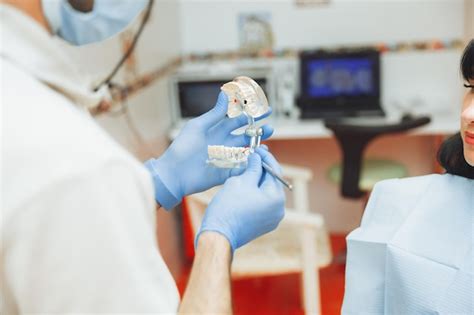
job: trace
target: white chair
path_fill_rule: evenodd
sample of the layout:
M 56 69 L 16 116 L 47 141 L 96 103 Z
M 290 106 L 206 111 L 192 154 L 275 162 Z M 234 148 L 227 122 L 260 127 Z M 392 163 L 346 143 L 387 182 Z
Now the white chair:
M 312 177 L 311 171 L 304 168 L 286 165 L 282 165 L 285 177 L 291 181 L 294 188 L 291 196 L 293 207 L 286 209 L 285 217 L 276 230 L 257 239 L 237 250 L 234 256 L 232 267 L 232 278 L 281 274 L 298 272 L 302 273 L 303 306 L 307 314 L 321 314 L 319 276 L 317 269 L 328 265 L 332 259 L 328 234 L 325 229 L 323 217 L 319 214 L 310 211 L 308 201 L 308 182 Z M 217 187 L 202 193 L 192 195 L 187 197 L 186 202 L 194 235 L 198 231 L 205 209 L 219 188 Z

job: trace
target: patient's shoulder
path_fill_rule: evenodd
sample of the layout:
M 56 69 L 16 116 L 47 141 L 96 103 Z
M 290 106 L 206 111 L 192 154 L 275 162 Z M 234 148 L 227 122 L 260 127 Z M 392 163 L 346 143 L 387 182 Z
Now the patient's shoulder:
M 447 174 L 443 175 L 437 174 L 399 179 L 391 179 L 382 181 L 376 184 L 372 192 L 363 217 L 361 226 L 366 226 L 374 224 L 392 224 L 398 221 L 402 221 L 421 200 L 428 197 L 432 192 L 432 187 L 437 187 L 441 184 L 447 182 L 458 182 L 457 176 Z
M 390 179 L 379 182 L 375 185 L 370 198 L 377 200 L 382 199 L 385 203 L 389 202 L 402 203 L 411 202 L 412 199 L 417 199 L 432 183 L 441 179 L 445 175 L 433 174 L 429 175 L 405 178 L 399 179 Z
M 448 192 L 457 187 L 468 187 L 472 185 L 474 181 L 466 178 L 450 174 L 432 174 L 428 175 L 398 179 L 392 179 L 381 181 L 375 185 L 372 193 L 373 197 L 382 194 L 390 193 L 396 197 L 402 197 L 409 198 L 418 196 L 427 190 L 434 189 L 439 190 L 444 188 Z
M 373 192 L 381 190 L 390 189 L 397 189 L 402 191 L 407 190 L 411 188 L 422 188 L 427 186 L 430 182 L 439 180 L 446 175 L 434 174 L 428 175 L 403 178 L 399 178 L 384 180 L 377 183 L 374 187 Z

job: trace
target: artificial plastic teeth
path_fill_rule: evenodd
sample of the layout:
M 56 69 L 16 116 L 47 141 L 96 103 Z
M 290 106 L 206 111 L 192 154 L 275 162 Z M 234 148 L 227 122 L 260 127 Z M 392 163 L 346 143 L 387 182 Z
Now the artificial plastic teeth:
M 247 158 L 250 153 L 249 148 L 241 147 L 228 147 L 221 145 L 216 145 L 212 146 L 208 146 L 208 153 L 209 159 L 214 160 L 220 160 L 232 162 L 246 162 Z

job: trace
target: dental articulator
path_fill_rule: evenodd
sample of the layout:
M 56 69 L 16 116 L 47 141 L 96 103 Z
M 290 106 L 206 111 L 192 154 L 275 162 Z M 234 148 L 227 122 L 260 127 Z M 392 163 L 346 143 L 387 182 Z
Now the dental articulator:
M 243 114 L 247 116 L 248 124 L 245 130 L 245 134 L 250 138 L 250 143 L 249 147 L 228 147 L 220 145 L 212 145 L 208 146 L 208 164 L 220 168 L 238 168 L 247 166 L 247 157 L 261 144 L 261 139 L 263 135 L 263 129 L 256 124 L 256 118 L 266 114 L 270 109 L 267 99 L 263 90 L 253 79 L 243 76 L 239 76 L 232 81 L 223 85 L 221 89 L 228 97 L 228 104 L 227 117 L 234 118 Z M 281 177 L 266 163 L 262 162 L 263 168 L 291 191 L 293 186 Z

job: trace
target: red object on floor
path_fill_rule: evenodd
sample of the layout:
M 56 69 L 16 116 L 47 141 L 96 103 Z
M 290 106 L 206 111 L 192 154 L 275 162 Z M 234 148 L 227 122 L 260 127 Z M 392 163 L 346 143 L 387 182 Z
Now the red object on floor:
M 254 277 L 246 279 L 232 280 L 232 294 L 235 314 L 257 314 L 261 315 L 270 314 L 274 315 L 283 314 L 304 314 L 301 296 L 301 274 L 295 274 L 261 277 Z M 345 265 L 338 265 L 334 263 L 320 270 L 320 279 L 322 310 L 323 315 L 340 314 L 344 290 L 344 281 Z M 345 235 L 330 235 L 333 257 L 345 249 Z M 177 280 L 179 291 L 183 294 L 191 268 L 190 262 L 181 278 Z

